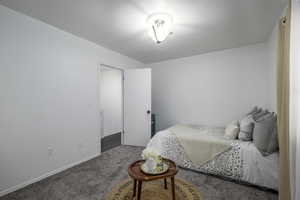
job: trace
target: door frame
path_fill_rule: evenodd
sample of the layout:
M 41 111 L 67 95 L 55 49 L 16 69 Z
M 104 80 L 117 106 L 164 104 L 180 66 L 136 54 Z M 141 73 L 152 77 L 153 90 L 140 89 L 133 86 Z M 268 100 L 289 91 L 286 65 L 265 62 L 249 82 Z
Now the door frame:
M 122 83 L 122 110 L 122 122 L 121 139 L 121 143 L 123 146 L 124 142 L 124 117 L 125 119 L 124 110 L 124 70 L 122 67 L 118 67 L 110 65 L 104 63 L 100 63 L 98 67 L 97 67 L 98 85 L 98 105 L 100 120 L 100 127 L 99 136 L 100 140 L 99 140 L 101 146 L 102 137 L 104 133 L 103 124 L 102 106 L 101 99 L 101 89 L 100 85 L 102 80 L 101 79 L 101 68 L 106 67 L 106 68 L 110 68 L 114 70 L 117 70 L 121 72 L 122 80 L 121 85 Z M 100 145 L 100 153 L 101 151 L 101 147 Z

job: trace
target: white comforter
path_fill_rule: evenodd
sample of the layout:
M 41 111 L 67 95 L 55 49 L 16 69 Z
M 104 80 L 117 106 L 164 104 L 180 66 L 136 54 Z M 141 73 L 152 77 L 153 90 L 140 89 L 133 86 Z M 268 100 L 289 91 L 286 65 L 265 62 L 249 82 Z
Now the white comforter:
M 273 189 L 278 190 L 278 161 L 279 155 L 278 153 L 274 153 L 268 156 L 264 157 L 258 150 L 255 145 L 251 142 L 240 142 L 243 164 L 243 176 L 242 180 L 257 185 L 267 187 Z
M 148 144 L 147 148 L 155 149 L 158 153 L 164 157 L 175 161 L 179 166 L 195 170 L 206 173 L 213 174 L 241 181 L 276 190 L 278 189 L 278 153 L 272 154 L 266 157 L 262 156 L 255 146 L 252 142 L 245 142 L 237 140 L 232 140 L 232 148 L 228 151 L 222 153 L 207 163 L 201 166 L 194 163 L 189 159 L 183 148 L 175 135 L 170 130 L 165 130 L 157 133 Z M 224 135 L 224 128 L 199 126 L 200 129 L 207 129 L 215 135 Z

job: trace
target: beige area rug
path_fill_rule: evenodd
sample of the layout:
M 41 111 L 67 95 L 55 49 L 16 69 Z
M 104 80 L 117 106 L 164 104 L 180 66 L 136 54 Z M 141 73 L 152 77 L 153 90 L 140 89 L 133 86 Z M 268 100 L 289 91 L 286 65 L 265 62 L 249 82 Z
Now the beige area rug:
M 168 180 L 168 190 L 164 189 L 164 185 L 163 180 L 156 180 L 158 181 L 144 182 L 143 181 L 141 197 L 141 200 L 171 200 L 172 198 L 170 180 Z M 175 179 L 175 194 L 176 200 L 203 200 L 202 195 L 195 186 L 187 182 L 180 179 Z M 136 198 L 132 198 L 133 192 L 133 179 L 128 179 L 115 186 L 109 195 L 107 196 L 106 200 L 131 200 Z

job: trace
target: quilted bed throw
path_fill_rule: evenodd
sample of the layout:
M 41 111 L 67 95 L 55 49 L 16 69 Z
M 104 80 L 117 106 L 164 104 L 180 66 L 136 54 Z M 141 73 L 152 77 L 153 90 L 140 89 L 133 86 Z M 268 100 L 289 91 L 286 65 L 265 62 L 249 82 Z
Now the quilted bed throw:
M 186 153 L 192 162 L 196 164 L 202 165 L 209 161 L 214 159 L 214 157 L 230 149 L 231 147 L 231 141 L 227 140 L 221 135 L 217 135 L 213 133 L 210 129 L 199 129 L 195 128 L 185 125 L 176 125 L 168 129 L 174 134 L 175 134 L 178 140 L 183 147 Z

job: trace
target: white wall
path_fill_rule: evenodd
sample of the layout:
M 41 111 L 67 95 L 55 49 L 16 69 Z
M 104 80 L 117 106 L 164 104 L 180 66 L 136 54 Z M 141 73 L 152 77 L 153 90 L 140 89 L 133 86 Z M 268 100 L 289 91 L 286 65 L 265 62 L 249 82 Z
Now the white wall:
M 267 49 L 269 60 L 269 78 L 270 80 L 269 85 L 270 89 L 269 92 L 270 102 L 270 106 L 272 110 L 277 111 L 277 95 L 276 97 L 277 91 L 277 64 L 278 44 L 278 24 L 280 19 L 278 19 L 278 22 L 273 29 L 273 30 L 267 42 L 267 45 L 268 49 Z
M 296 178 L 295 183 L 293 190 L 294 200 L 299 200 L 300 198 L 300 156 L 300 122 L 299 124 L 300 118 L 300 56 L 299 58 L 300 50 L 300 1 L 292 0 L 292 4 L 291 37 L 291 50 L 290 77 L 291 83 L 290 94 L 291 94 L 290 98 L 291 102 L 290 111 L 290 132 L 291 140 L 295 141 L 296 144 L 292 143 L 293 146 L 296 146 L 296 150 L 294 149 L 292 150 L 297 152 L 296 153 L 293 158 L 293 160 L 296 160 L 296 164 L 295 171 L 292 172 L 292 176 Z
M 141 63 L 77 37 L 41 22 L 0 6 L 0 120 L 0 196 L 29 183 L 35 178 L 39 179 L 54 170 L 58 170 L 99 154 L 100 150 L 99 143 L 100 132 L 97 69 L 100 63 L 126 67 L 142 67 Z
M 103 133 L 103 137 L 111 135 L 117 133 L 122 132 L 123 126 L 123 117 L 122 119 L 123 112 L 122 108 L 123 100 L 123 94 L 122 87 L 123 89 L 122 80 L 122 72 L 119 70 L 102 70 L 101 73 L 101 100 L 102 116 L 103 124 L 102 122 Z
M 237 119 L 247 112 L 255 105 L 259 105 L 267 108 L 271 108 L 270 96 L 269 92 L 270 88 L 270 72 L 268 52 L 268 45 L 263 43 L 246 47 L 226 50 L 190 57 L 172 60 L 149 65 L 152 69 L 153 89 L 152 93 L 153 105 L 153 113 L 157 114 L 158 131 L 177 123 L 185 123 L 215 125 L 224 125 L 228 123 L 232 120 Z

